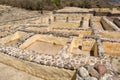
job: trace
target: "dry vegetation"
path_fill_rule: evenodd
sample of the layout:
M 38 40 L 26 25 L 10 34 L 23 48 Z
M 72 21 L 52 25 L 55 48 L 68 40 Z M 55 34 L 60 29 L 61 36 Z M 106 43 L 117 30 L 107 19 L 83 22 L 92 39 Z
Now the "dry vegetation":
M 47 10 L 51 10 L 65 7 L 66 6 L 72 6 L 70 7 L 75 6 L 85 8 L 97 7 L 101 8 L 99 7 L 111 7 L 109 8 L 114 7 L 119 7 L 119 3 L 120 5 L 119 1 L 118 3 L 114 1 L 110 0 L 0 0 L 0 4 L 4 4 L 17 7 L 23 8 L 31 10 L 43 10 L 43 9 Z

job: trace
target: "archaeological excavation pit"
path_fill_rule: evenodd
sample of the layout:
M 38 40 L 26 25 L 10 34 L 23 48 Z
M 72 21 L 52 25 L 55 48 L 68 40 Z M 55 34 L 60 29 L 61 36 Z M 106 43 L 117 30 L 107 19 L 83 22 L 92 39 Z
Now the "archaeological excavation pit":
M 49 12 L 47 12 L 43 15 L 36 11 L 28 11 L 20 9 L 20 10 L 15 8 L 13 9 L 10 6 L 10 10 L 9 13 L 5 12 L 8 16 L 9 17 L 7 17 L 3 14 L 0 18 L 3 19 L 3 23 L 1 19 L 0 30 L 0 62 L 1 64 L 5 64 L 12 67 L 41 79 L 46 80 L 75 80 L 86 79 L 88 78 L 92 80 L 103 80 L 103 78 L 107 75 L 111 77 L 111 78 L 115 77 L 115 80 L 119 79 L 119 67 L 120 65 L 118 64 L 119 60 L 120 52 L 120 30 L 118 25 L 118 20 L 115 22 L 110 20 L 111 18 L 119 13 L 119 10 L 116 14 L 111 11 L 110 10 L 105 8 L 101 8 L 97 10 L 96 8 L 90 9 L 79 8 L 73 7 L 67 7 L 62 9 Z M 100 66 L 104 67 L 105 70 L 104 73 L 99 72 L 99 69 L 94 66 L 97 64 Z M 109 12 L 111 16 L 106 16 L 107 13 L 106 11 L 108 11 Z M 91 70 L 95 71 L 96 75 L 92 74 Z M 84 71 L 86 72 L 86 76 L 83 76 Z M 16 11 L 13 10 L 17 10 L 20 14 L 18 15 Z M 9 21 L 4 20 L 8 18 Z M 10 17 L 14 15 L 12 18 Z M 105 15 L 105 16 L 101 16 L 101 15 Z
M 71 44 L 69 45 L 68 52 L 72 53 L 73 54 L 79 54 L 89 56 L 95 56 L 94 53 L 94 49 L 95 41 L 94 39 L 86 39 L 79 37 L 75 38 L 77 37 L 73 38 Z M 93 53 L 90 52 L 92 52 L 93 50 Z
M 54 42 L 53 44 L 39 41 L 37 41 L 35 42 L 25 49 L 30 50 L 40 53 L 43 53 L 51 55 L 53 55 L 53 56 L 57 54 L 62 48 L 62 46 L 58 45 L 57 46 Z
M 63 47 L 67 42 L 68 39 L 63 37 L 64 38 L 60 37 L 56 37 L 51 35 L 35 35 L 33 36 L 23 43 L 20 47 L 22 49 L 30 50 L 40 53 L 44 53 L 49 55 L 53 55 L 53 56 L 57 54 Z

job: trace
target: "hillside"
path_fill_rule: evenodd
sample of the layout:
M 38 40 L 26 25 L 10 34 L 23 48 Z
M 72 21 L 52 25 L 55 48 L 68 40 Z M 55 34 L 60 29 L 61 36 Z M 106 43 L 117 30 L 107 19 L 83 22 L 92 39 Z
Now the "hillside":
M 120 6 L 120 0 L 0 0 L 0 4 L 4 4 L 17 7 L 24 8 L 31 10 L 40 10 L 44 9 L 47 10 L 52 10 L 61 8 L 67 6 L 73 6 L 85 8 L 100 7 L 98 8 L 103 7 L 110 7 L 108 8 L 116 7 L 120 7 L 119 4 Z
M 112 0 L 110 1 L 116 2 L 120 2 L 120 0 Z

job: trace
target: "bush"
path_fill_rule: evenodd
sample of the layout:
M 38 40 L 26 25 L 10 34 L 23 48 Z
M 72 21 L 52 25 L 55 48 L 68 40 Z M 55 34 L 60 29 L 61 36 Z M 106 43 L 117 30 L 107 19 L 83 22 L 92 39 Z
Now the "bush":
M 60 0 L 51 0 L 51 2 L 57 6 L 58 6 L 62 5 L 60 4 Z
M 85 2 L 84 0 L 82 4 L 79 4 L 79 7 L 84 8 L 91 8 L 93 6 L 89 3 L 91 2 L 89 2 L 85 0 Z
M 4 4 L 16 7 L 23 8 L 31 10 L 44 10 L 42 9 L 48 10 L 52 10 L 61 8 L 67 6 L 72 6 L 70 7 L 76 6 L 74 7 L 88 8 L 95 7 L 93 6 L 100 7 L 107 7 L 111 5 L 109 4 L 102 4 L 105 2 L 102 0 L 0 0 L 0 4 Z M 92 6 L 91 4 L 92 1 Z M 113 7 L 112 5 L 111 7 Z

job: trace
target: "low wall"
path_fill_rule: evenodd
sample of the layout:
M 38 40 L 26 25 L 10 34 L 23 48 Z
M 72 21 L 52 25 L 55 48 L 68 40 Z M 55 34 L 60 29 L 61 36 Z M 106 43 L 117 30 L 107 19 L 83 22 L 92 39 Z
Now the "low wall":
M 40 41 L 47 42 L 52 44 L 56 43 L 54 44 L 61 45 L 65 45 L 67 42 L 68 38 L 58 37 L 47 35 L 41 35 L 37 34 L 28 39 L 21 45 L 20 46 L 21 49 L 24 49 L 36 41 Z
M 87 29 L 88 27 L 89 29 L 89 20 L 87 21 L 88 20 L 84 20 L 83 23 L 82 27 Z
M 19 39 L 25 35 L 27 33 L 23 32 L 17 31 L 19 32 L 17 32 L 12 35 L 6 36 L 8 37 L 2 38 L 0 39 L 0 43 L 4 43 L 5 44 L 15 40 Z
M 79 36 L 77 34 L 71 33 L 70 34 L 68 33 L 59 32 L 55 31 L 37 31 L 31 30 L 19 29 L 19 31 L 21 31 L 29 33 L 39 34 L 48 35 L 52 34 L 54 36 L 62 37 L 69 38 L 71 36 Z
M 95 16 L 92 18 L 92 22 L 100 22 L 101 18 L 102 17 Z
M 82 46 L 82 50 L 85 51 L 91 51 L 95 43 L 95 40 L 93 39 L 83 39 Z
M 69 50 L 67 51 L 72 53 L 74 48 L 78 48 L 80 40 L 81 42 L 82 40 L 82 38 L 76 37 L 75 36 L 72 40 L 70 45 L 68 49 Z
M 33 51 L 25 50 L 21 50 L 21 49 L 9 46 L 6 46 L 1 44 L 0 47 L 0 52 L 2 52 L 11 56 L 17 57 L 17 58 L 25 60 L 32 62 L 37 63 L 41 65 L 52 66 L 62 68 L 71 70 L 75 70 L 76 69 L 82 65 L 88 64 L 86 63 L 89 62 L 89 64 L 92 64 L 96 62 L 97 60 L 98 62 L 98 58 L 93 57 L 89 56 L 81 55 L 76 55 L 78 56 L 71 55 L 67 53 L 68 45 L 65 45 L 54 57 L 50 55 L 42 53 L 38 53 Z

